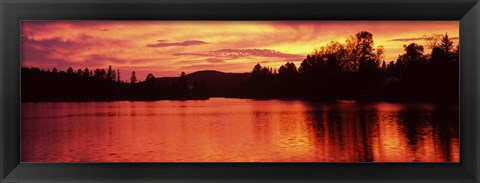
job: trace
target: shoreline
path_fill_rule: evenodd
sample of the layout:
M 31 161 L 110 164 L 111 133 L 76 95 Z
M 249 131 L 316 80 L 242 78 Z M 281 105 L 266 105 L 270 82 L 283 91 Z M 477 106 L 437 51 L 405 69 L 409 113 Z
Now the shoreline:
M 197 102 L 207 101 L 211 99 L 242 99 L 256 101 L 267 101 L 271 100 L 290 101 L 298 101 L 320 103 L 346 102 L 361 103 L 366 103 L 364 104 L 373 103 L 383 102 L 390 103 L 413 104 L 432 103 L 437 104 L 459 105 L 459 101 L 443 101 L 421 100 L 409 100 L 405 101 L 395 100 L 382 100 L 378 99 L 365 101 L 367 100 L 351 99 L 313 99 L 291 98 L 258 98 L 236 97 L 223 97 L 219 96 L 217 97 L 210 97 L 206 99 L 170 99 L 148 100 L 92 100 L 84 101 L 86 100 L 73 101 L 75 100 L 69 101 L 21 101 L 22 105 L 24 103 L 80 103 L 103 102 L 148 102 L 171 101 L 176 101 L 180 102 L 191 101 L 199 101 Z

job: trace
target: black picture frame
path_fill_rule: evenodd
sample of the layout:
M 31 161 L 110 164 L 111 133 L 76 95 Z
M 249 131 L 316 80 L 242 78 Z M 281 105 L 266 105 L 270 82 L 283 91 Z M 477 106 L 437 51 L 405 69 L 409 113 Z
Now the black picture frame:
M 0 53 L 1 57 L 0 72 L 0 182 L 160 182 L 479 182 L 480 178 L 479 106 L 480 36 L 480 4 L 478 0 L 330 0 L 150 0 L 119 0 L 113 1 L 101 0 L 0 0 Z M 460 140 L 460 163 L 24 163 L 20 162 L 20 24 L 21 20 L 460 20 L 460 26 Z

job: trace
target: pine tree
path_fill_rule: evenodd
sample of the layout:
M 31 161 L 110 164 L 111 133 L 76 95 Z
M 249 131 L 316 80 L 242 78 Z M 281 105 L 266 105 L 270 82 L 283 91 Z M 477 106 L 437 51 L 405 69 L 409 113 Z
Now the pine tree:
M 132 84 L 137 82 L 136 74 L 134 70 L 133 72 L 132 70 L 131 77 L 130 79 Z

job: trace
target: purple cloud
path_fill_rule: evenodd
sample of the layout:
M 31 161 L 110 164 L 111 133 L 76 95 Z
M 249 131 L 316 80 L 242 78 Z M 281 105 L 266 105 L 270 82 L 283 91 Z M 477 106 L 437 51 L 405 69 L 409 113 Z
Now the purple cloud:
M 37 47 L 40 47 L 44 49 L 55 50 L 59 50 L 66 51 L 66 50 L 75 52 L 79 50 L 91 49 L 94 46 L 109 46 L 113 44 L 116 45 L 125 45 L 125 41 L 119 40 L 103 39 L 84 34 L 80 34 L 77 38 L 65 40 L 59 37 L 44 39 L 36 40 L 24 35 L 23 34 L 21 40 L 23 45 L 33 45 Z
M 86 66 L 101 66 L 107 63 L 127 63 L 129 60 L 109 56 L 107 55 L 91 54 L 79 59 L 76 61 L 71 60 L 67 55 L 75 55 L 76 52 L 83 50 L 88 50 L 96 46 L 101 46 L 109 44 L 116 44 L 118 45 L 123 43 L 122 41 L 110 40 L 99 40 L 87 35 L 81 35 L 75 39 L 64 40 L 57 37 L 53 38 L 36 40 L 23 35 L 21 40 L 22 42 L 22 66 L 36 66 L 41 65 L 48 68 L 55 67 L 60 68 L 67 68 L 70 66 L 76 68 L 82 68 Z
M 85 63 L 89 65 L 103 65 L 109 63 L 116 63 L 114 64 L 121 63 L 128 63 L 128 60 L 126 59 L 117 58 L 108 56 L 101 55 L 95 54 L 91 54 L 84 60 L 84 64 Z
M 39 49 L 30 45 L 22 45 L 22 53 L 21 51 L 22 59 L 22 67 L 36 67 L 39 65 L 41 65 L 47 69 L 50 69 L 54 67 L 60 68 L 64 68 L 67 65 L 71 66 L 75 66 L 76 63 L 63 59 L 51 57 L 50 51 L 46 50 Z
M 40 40 L 35 40 L 30 38 L 26 36 L 22 36 L 22 45 L 34 45 L 46 48 L 50 48 L 62 47 L 60 48 L 69 47 L 74 47 L 78 45 L 73 41 L 69 40 L 62 40 L 61 38 L 57 37 L 48 39 Z
M 278 57 L 288 59 L 296 59 L 305 57 L 302 55 L 294 54 L 290 54 L 274 51 L 276 50 L 266 49 L 220 49 L 222 50 L 211 51 L 203 53 L 176 53 L 172 55 L 177 56 L 198 56 L 219 57 L 229 57 L 233 58 L 248 57 L 252 56 L 263 57 Z
M 243 67 L 250 63 L 229 63 L 231 64 L 220 63 L 218 64 L 211 63 L 207 64 L 195 64 L 187 66 L 181 67 L 180 66 L 179 70 L 184 70 L 188 72 L 192 72 L 200 70 L 224 70 L 237 69 Z
M 147 44 L 146 47 L 150 47 L 154 48 L 161 47 L 178 46 L 190 46 L 204 44 L 208 44 L 207 42 L 198 40 L 188 40 L 181 42 L 166 42 L 166 40 L 157 40 L 157 43 L 153 44 Z

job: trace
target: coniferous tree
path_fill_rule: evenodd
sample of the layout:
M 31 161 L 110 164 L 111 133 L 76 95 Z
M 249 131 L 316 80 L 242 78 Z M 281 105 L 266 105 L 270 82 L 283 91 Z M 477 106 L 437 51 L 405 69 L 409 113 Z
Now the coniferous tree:
M 453 40 L 452 42 L 450 38 L 449 40 L 448 34 L 445 34 L 442 38 L 440 42 L 439 46 L 445 54 L 449 55 L 452 51 L 453 45 Z
M 79 68 L 76 73 L 77 74 L 80 76 L 84 75 L 83 74 L 83 73 L 82 69 Z
M 67 70 L 67 74 L 73 74 L 73 70 L 70 66 Z
M 135 71 L 132 71 L 130 80 L 132 84 L 137 82 L 136 74 Z
M 120 77 L 120 71 L 121 70 L 117 69 L 117 79 L 116 77 L 117 82 L 121 82 Z
M 90 77 L 90 75 L 91 77 L 90 72 L 88 68 L 85 68 L 83 72 L 83 76 L 86 77 Z
M 113 71 L 111 65 L 108 67 L 107 76 L 106 74 L 106 79 L 110 80 L 114 80 L 115 78 L 113 74 Z

